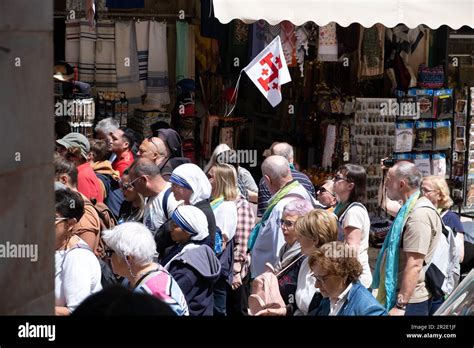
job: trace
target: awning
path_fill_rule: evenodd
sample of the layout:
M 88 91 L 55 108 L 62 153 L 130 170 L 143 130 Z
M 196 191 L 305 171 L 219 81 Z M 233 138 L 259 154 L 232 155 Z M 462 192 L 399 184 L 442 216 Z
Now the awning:
M 411 28 L 424 24 L 434 29 L 446 24 L 453 29 L 466 25 L 474 28 L 474 0 L 213 0 L 214 13 L 221 23 L 226 23 L 238 18 L 246 23 L 250 23 L 263 19 L 273 25 L 287 19 L 297 26 L 310 21 L 322 26 L 330 22 L 335 22 L 345 27 L 356 21 L 365 27 L 372 27 L 376 22 L 391 28 L 401 23 Z

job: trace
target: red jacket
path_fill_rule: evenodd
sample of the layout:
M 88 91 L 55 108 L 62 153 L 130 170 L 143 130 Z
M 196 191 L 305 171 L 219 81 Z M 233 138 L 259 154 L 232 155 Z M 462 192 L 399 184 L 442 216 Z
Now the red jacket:
M 124 171 L 133 163 L 134 159 L 133 153 L 129 150 L 127 150 L 120 155 L 120 157 L 116 158 L 112 164 L 112 168 L 115 170 L 119 171 L 120 178 L 122 176 Z
M 103 190 L 100 182 L 93 170 L 89 162 L 82 164 L 77 167 L 78 172 L 77 187 L 78 191 L 88 198 L 90 200 L 94 199 L 98 202 L 103 202 L 104 198 L 103 194 Z

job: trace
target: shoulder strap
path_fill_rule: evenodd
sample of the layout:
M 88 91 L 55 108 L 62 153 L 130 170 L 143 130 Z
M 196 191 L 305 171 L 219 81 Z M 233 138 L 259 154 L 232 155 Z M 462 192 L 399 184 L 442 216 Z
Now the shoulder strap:
M 344 211 L 339 218 L 339 222 L 342 222 L 344 219 L 349 210 L 353 207 L 357 206 L 362 207 L 365 211 L 366 209 L 366 208 L 362 203 L 358 202 L 352 202 Z
M 163 199 L 163 206 L 162 204 L 163 210 L 167 221 L 168 219 L 169 221 L 168 204 L 168 200 L 171 193 L 171 188 L 168 188 L 165 192 Z

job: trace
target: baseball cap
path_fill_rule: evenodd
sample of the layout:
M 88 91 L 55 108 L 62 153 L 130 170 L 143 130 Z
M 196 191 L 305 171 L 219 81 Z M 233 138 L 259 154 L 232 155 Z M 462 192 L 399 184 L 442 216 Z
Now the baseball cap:
M 81 154 L 86 160 L 88 155 L 90 151 L 90 145 L 89 140 L 82 134 L 73 132 L 68 134 L 62 138 L 55 141 L 59 144 L 63 146 L 67 149 L 74 147 L 80 148 L 81 150 Z

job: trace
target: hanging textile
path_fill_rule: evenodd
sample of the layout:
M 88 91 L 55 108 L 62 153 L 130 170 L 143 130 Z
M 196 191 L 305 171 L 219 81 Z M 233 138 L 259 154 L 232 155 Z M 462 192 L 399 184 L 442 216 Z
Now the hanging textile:
M 338 60 L 338 46 L 336 30 L 336 23 L 332 22 L 320 28 L 319 30 L 318 47 L 318 60 L 327 62 L 336 61 Z
M 212 0 L 201 0 L 201 36 L 208 38 L 216 39 L 222 42 L 223 41 L 227 40 L 228 32 L 228 25 L 220 23 L 218 19 L 215 18 L 212 4 Z
M 153 21 L 149 23 L 149 40 L 148 63 L 147 91 L 146 105 L 160 108 L 162 106 L 170 103 L 169 86 L 167 47 L 166 24 Z
M 201 72 L 208 72 L 215 73 L 220 60 L 218 44 L 218 40 L 208 38 L 201 36 L 198 30 L 194 31 L 195 37 L 195 49 L 196 51 L 195 56 L 198 70 Z
M 96 55 L 96 41 L 97 35 L 96 28 L 92 28 L 89 24 L 89 22 L 84 19 L 80 19 L 80 30 L 79 53 L 79 80 L 85 82 L 90 83 L 94 82 L 95 61 Z M 97 30 L 100 28 L 97 24 Z
M 188 34 L 187 43 L 187 56 L 185 78 L 188 79 L 195 79 L 195 60 L 196 56 L 195 41 L 195 36 L 196 26 L 194 25 L 188 25 L 188 29 L 187 36 Z
M 121 9 L 144 8 L 145 6 L 144 0 L 106 0 L 106 5 L 108 8 Z
M 266 30 L 265 42 L 265 46 L 266 46 L 271 43 L 276 36 L 280 35 L 281 31 L 281 27 L 280 24 L 274 25 L 269 25 L 267 22 L 265 32 Z
M 336 126 L 334 125 L 328 125 L 327 129 L 325 142 L 323 156 L 322 161 L 322 165 L 320 165 L 324 168 L 328 168 L 332 167 L 332 161 L 335 150 L 336 140 Z
M 186 71 L 188 52 L 189 47 L 188 42 L 189 37 L 188 32 L 189 27 L 187 22 L 178 21 L 176 24 L 177 39 L 176 50 L 176 82 L 178 82 L 186 77 Z
M 248 64 L 248 54 L 249 50 L 248 46 L 249 42 L 249 28 L 246 24 L 239 20 L 236 20 L 231 23 L 229 32 L 227 56 L 232 58 L 227 60 L 227 71 L 237 73 L 244 67 Z M 238 59 L 239 64 L 236 67 L 236 59 Z
M 66 31 L 65 54 L 65 59 L 70 65 L 74 67 L 78 67 L 79 63 L 80 41 L 80 20 L 76 19 L 71 20 L 66 20 Z
M 295 67 L 297 62 L 296 61 L 296 43 L 295 26 L 291 22 L 287 21 L 281 21 L 281 40 L 282 46 L 284 53 L 286 62 L 288 67 Z
M 308 36 L 307 32 L 302 25 L 298 27 L 295 34 L 296 36 L 296 59 L 301 73 L 301 77 L 305 76 L 304 75 L 304 59 L 305 55 L 308 55 Z
M 385 28 L 382 24 L 377 24 L 372 27 L 367 29 L 361 26 L 360 29 L 361 31 L 359 43 L 359 55 L 360 59 L 359 64 L 359 79 L 368 78 L 379 78 L 383 77 L 384 71 L 384 48 Z
M 251 55 L 250 60 L 252 60 L 265 48 L 266 44 L 265 45 L 266 22 L 262 20 L 260 20 L 252 24 L 251 28 L 252 38 L 251 37 L 252 42 L 251 51 Z
M 141 94 L 142 95 L 146 94 L 146 89 L 148 70 L 148 62 L 149 30 L 149 21 L 145 21 L 141 22 L 135 22 L 135 27 L 137 42 L 138 61 L 140 82 Z
M 95 76 L 96 88 L 99 90 L 116 90 L 117 84 L 117 78 L 115 54 L 115 25 L 113 21 L 108 20 L 97 21 L 97 41 L 95 47 Z M 81 60 L 82 58 L 82 37 L 81 39 Z M 81 33 L 83 26 L 81 23 Z M 81 76 L 81 81 L 84 81 Z
M 117 62 L 116 68 L 117 72 L 117 90 L 125 92 L 128 102 L 128 114 L 129 118 L 133 116 L 134 109 L 141 105 L 141 94 L 139 74 L 139 68 L 135 27 L 135 23 L 131 20 L 126 22 L 116 22 L 115 25 L 116 40 L 115 45 L 115 54 Z
M 360 25 L 358 23 L 354 23 L 347 27 L 343 27 L 337 24 L 337 31 L 336 29 L 337 34 L 338 46 L 338 56 L 340 57 L 344 55 L 348 55 L 358 50 L 359 44 Z

